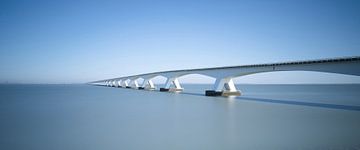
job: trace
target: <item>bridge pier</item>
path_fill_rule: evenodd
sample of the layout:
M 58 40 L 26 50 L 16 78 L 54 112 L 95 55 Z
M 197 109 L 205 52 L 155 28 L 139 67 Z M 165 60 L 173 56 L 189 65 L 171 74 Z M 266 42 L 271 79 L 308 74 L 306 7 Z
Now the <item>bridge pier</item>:
M 142 86 L 140 87 L 139 88 L 139 89 L 154 90 L 155 90 L 155 87 L 152 81 L 150 80 L 152 79 L 145 79 L 143 82 Z
M 171 77 L 173 78 L 168 78 L 166 82 L 165 88 L 160 88 L 160 91 L 164 92 L 166 91 L 175 92 L 179 91 L 183 91 L 183 89 L 180 84 L 177 77 Z M 171 88 L 172 83 L 174 86 L 174 88 Z
M 123 80 L 118 80 L 117 82 L 117 86 L 118 88 L 123 87 L 121 85 L 121 81 Z
M 240 96 L 241 94 L 241 92 L 237 90 L 233 81 L 232 78 L 220 78 L 216 79 L 213 90 L 206 90 L 205 93 L 206 96 Z
M 113 80 L 112 83 L 112 87 L 116 87 L 116 80 Z
M 125 88 L 130 88 L 128 83 L 126 79 L 124 80 L 122 80 L 122 82 L 121 86 Z
M 138 84 L 137 79 L 134 79 L 130 81 L 130 87 L 136 89 L 138 89 L 139 85 Z
M 113 87 L 117 87 L 118 85 L 117 84 L 117 80 L 113 80 Z

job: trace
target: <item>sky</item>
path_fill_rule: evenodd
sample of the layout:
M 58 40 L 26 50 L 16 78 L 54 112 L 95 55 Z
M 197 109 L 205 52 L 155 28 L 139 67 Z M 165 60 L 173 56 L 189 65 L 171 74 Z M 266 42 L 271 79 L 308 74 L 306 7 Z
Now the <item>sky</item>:
M 92 0 L 64 0 L 60 1 L 36 0 L 0 0 L 0 83 L 82 83 L 97 80 L 159 71 L 265 63 L 350 56 L 360 56 L 360 1 L 340 0 L 300 0 L 234 0 L 128 0 L 124 1 Z M 360 83 L 360 77 L 325 73 L 289 71 L 287 72 L 265 73 L 236 78 L 236 82 L 247 83 Z M 198 83 L 213 82 L 212 78 L 196 75 L 181 77 L 180 81 Z

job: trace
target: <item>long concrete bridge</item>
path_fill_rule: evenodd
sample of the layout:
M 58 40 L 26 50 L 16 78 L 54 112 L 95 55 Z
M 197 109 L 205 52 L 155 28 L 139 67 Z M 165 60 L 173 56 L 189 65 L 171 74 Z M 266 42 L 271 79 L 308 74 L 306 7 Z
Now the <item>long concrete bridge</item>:
M 154 90 L 156 89 L 152 80 L 154 77 L 161 76 L 167 78 L 165 86 L 160 88 L 160 91 L 168 92 L 175 91 L 182 91 L 183 89 L 178 79 L 179 77 L 191 74 L 198 74 L 216 78 L 213 89 L 204 91 L 206 96 L 229 96 L 234 95 L 238 96 L 242 93 L 236 89 L 233 79 L 234 78 L 247 75 L 266 72 L 285 71 L 309 71 L 333 73 L 360 76 L 360 56 L 356 56 L 354 57 L 349 57 L 326 59 L 287 62 L 275 63 L 261 64 L 237 66 L 219 67 L 211 68 L 191 69 L 167 71 L 149 73 L 129 76 L 121 77 L 90 82 L 90 84 L 114 87 L 118 87 L 148 90 Z M 141 86 L 138 82 L 139 79 L 143 79 Z

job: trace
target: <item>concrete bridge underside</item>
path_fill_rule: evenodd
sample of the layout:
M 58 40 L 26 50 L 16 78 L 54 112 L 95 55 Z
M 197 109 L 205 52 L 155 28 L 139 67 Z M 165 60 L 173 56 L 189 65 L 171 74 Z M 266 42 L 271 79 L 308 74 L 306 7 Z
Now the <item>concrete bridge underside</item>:
M 152 90 L 156 89 L 152 80 L 154 78 L 160 76 L 167 78 L 165 86 L 160 88 L 160 91 L 167 91 L 171 92 L 178 91 L 182 91 L 183 89 L 178 79 L 180 77 L 191 74 L 198 74 L 208 76 L 216 79 L 212 90 L 205 90 L 205 96 L 230 96 L 234 95 L 237 96 L 242 95 L 240 91 L 236 89 L 233 79 L 234 78 L 252 74 L 267 72 L 286 71 L 309 71 L 333 73 L 351 75 L 360 76 L 360 57 L 347 57 L 345 58 L 323 59 L 319 60 L 297 61 L 278 63 L 261 64 L 240 66 L 220 67 L 210 68 L 192 69 L 168 71 L 150 73 L 130 76 L 115 78 L 91 82 L 91 84 L 115 87 L 119 87 L 139 89 Z M 141 86 L 138 82 L 139 79 L 143 79 Z

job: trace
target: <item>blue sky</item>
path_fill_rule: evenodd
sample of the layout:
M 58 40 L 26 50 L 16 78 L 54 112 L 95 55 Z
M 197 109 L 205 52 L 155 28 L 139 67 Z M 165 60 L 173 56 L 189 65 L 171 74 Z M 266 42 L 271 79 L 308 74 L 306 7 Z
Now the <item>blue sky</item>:
M 222 0 L 215 1 L 209 0 L 180 0 L 176 1 L 166 0 L 93 1 L 89 0 L 70 1 L 2 0 L 0 4 L 0 82 L 41 83 L 79 83 L 102 79 L 159 71 L 182 69 L 250 64 L 349 56 L 360 56 L 360 2 L 343 0 L 336 1 L 326 0 L 315 1 L 311 0 L 296 1 L 292 0 L 259 0 L 232 1 Z M 360 83 L 360 77 L 321 73 L 297 72 L 281 72 L 260 74 L 236 79 L 242 83 L 319 83 L 335 82 L 344 83 Z M 187 82 L 206 82 L 211 80 L 197 76 L 189 76 L 180 79 Z

